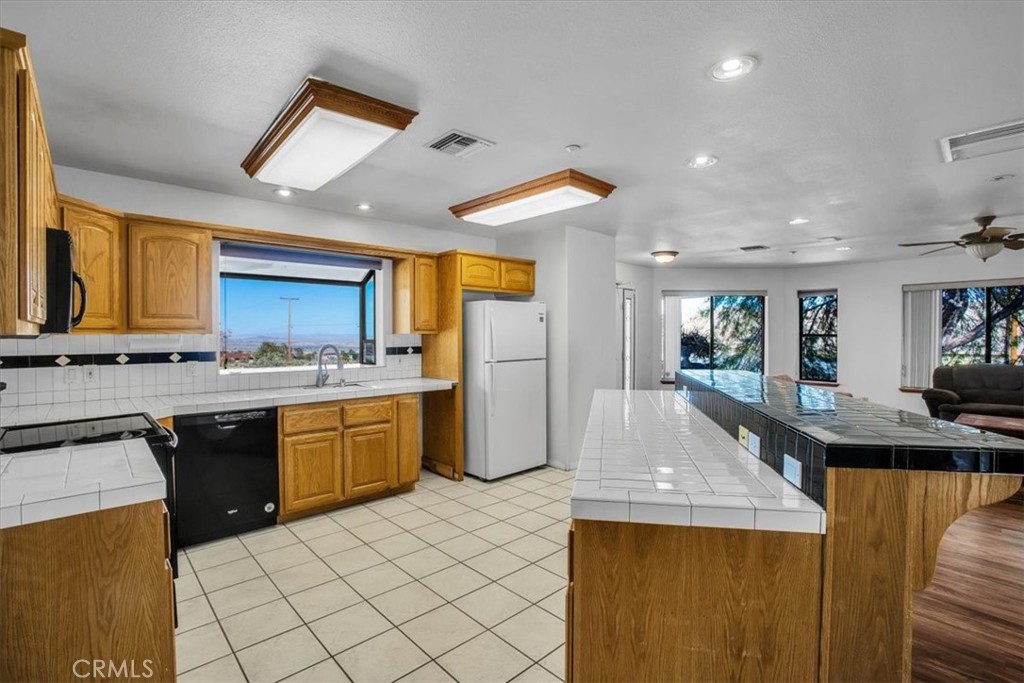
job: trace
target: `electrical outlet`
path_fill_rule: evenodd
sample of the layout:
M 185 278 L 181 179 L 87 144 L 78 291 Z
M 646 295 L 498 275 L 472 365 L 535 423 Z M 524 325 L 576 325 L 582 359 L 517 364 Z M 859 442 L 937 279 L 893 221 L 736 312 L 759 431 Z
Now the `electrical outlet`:
M 85 384 L 94 384 L 98 382 L 98 374 L 99 370 L 97 365 L 87 365 L 83 367 L 83 376 Z
M 186 377 L 196 377 L 198 373 L 198 361 L 186 361 Z
M 65 367 L 65 383 L 70 386 L 81 384 L 81 367 L 76 366 Z

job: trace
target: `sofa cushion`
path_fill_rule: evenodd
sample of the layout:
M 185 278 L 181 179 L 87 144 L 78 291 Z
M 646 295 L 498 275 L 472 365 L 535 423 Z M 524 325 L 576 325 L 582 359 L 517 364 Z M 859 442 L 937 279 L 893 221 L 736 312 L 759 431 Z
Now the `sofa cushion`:
M 958 404 L 945 404 L 939 407 L 939 415 L 941 419 L 952 421 L 962 413 L 1018 418 L 1024 418 L 1024 405 L 1020 404 L 980 403 L 962 403 Z

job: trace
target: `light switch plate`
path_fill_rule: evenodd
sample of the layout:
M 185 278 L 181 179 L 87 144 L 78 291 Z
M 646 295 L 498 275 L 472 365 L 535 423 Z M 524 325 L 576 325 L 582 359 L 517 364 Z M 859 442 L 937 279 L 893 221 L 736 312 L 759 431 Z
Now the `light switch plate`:
M 751 431 L 748 435 L 748 442 L 747 447 L 748 451 L 756 457 L 760 458 L 760 437 Z
M 97 382 L 99 369 L 97 365 L 85 365 L 83 368 L 83 378 L 85 384 L 92 384 Z
M 801 488 L 802 484 L 802 463 L 788 454 L 784 454 L 783 471 L 783 477 L 797 488 Z
M 744 448 L 748 447 L 749 430 L 745 427 L 741 425 L 738 430 L 738 441 Z
M 186 377 L 196 377 L 198 373 L 198 361 L 186 361 Z

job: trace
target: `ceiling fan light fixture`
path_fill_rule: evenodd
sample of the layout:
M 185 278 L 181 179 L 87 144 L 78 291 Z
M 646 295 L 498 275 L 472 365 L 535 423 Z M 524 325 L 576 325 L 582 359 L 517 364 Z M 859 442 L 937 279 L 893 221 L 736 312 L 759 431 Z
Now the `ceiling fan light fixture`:
M 498 226 L 597 202 L 610 195 L 616 186 L 572 169 L 568 169 L 450 207 L 449 211 L 456 217 L 470 222 L 491 226 Z
M 1001 252 L 1004 246 L 1002 241 L 996 241 L 992 242 L 983 242 L 967 244 L 965 248 L 970 255 L 983 261 L 983 262 Z
M 651 256 L 659 263 L 669 263 L 675 260 L 679 252 L 668 250 L 659 250 L 651 253 Z

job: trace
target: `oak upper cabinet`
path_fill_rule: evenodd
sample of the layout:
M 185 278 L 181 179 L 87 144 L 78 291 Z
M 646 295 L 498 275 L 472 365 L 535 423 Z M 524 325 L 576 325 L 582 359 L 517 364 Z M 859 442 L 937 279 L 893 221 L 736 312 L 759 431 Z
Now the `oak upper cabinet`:
M 0 33 L 0 52 L 2 64 L 0 75 L 0 185 L 2 189 L 0 215 L 0 298 L 4 303 L 0 308 L 0 335 L 35 334 L 46 318 L 46 228 L 59 226 L 55 180 L 37 87 L 24 35 L 3 29 Z
M 506 260 L 502 260 L 500 266 L 501 287 L 502 291 L 527 293 L 532 294 L 534 290 L 534 277 L 535 265 L 532 263 Z
M 123 273 L 124 226 L 120 216 L 78 203 L 62 196 L 60 204 L 64 229 L 70 233 L 74 244 L 74 268 L 86 283 L 87 299 L 84 319 L 73 331 L 114 333 L 124 329 L 124 311 L 122 295 L 124 290 Z M 78 291 L 76 287 L 73 310 L 79 310 Z
M 461 254 L 460 259 L 460 265 L 461 283 L 463 287 L 474 289 L 485 289 L 490 290 L 499 289 L 501 284 L 500 267 L 500 261 L 496 258 L 487 257 L 473 254 Z
M 397 334 L 435 334 L 438 330 L 438 273 L 436 256 L 414 256 L 395 261 L 393 273 L 394 309 L 393 332 Z
M 469 252 L 457 251 L 460 286 L 464 289 L 487 291 L 519 295 L 531 295 L 534 291 L 534 280 L 535 262 L 528 260 Z
M 398 478 L 398 484 L 403 485 L 419 481 L 421 458 L 419 446 L 419 394 L 408 394 L 395 397 L 395 418 Z
M 129 226 L 128 326 L 132 331 L 199 332 L 212 332 L 211 315 L 211 234 L 207 229 L 171 224 L 133 222 Z
M 283 515 L 340 502 L 343 496 L 342 481 L 341 435 L 335 430 L 282 436 L 280 450 L 282 478 L 281 494 L 281 511 Z

